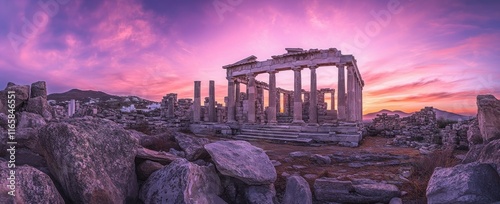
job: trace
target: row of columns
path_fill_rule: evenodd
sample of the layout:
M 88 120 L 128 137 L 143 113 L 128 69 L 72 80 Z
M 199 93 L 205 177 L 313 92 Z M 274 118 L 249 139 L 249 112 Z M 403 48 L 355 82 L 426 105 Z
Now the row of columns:
M 338 73 L 337 103 L 338 119 L 346 121 L 362 121 L 362 83 L 353 65 L 347 66 L 347 95 L 346 92 L 345 65 L 341 64 L 337 65 Z M 304 123 L 302 116 L 302 92 L 301 75 L 302 67 L 292 67 L 294 74 L 293 112 L 293 123 Z M 317 65 L 309 65 L 311 79 L 310 90 L 309 123 L 318 123 L 317 75 L 316 73 Z M 269 95 L 268 124 L 277 124 L 276 114 L 277 115 L 277 99 L 276 75 L 277 71 L 269 71 Z M 255 104 L 256 98 L 256 83 L 255 78 L 256 76 L 253 72 L 247 75 L 248 82 L 247 86 L 248 92 L 248 115 L 247 119 L 249 123 L 255 123 L 256 119 L 256 108 Z M 234 94 L 239 92 L 239 83 L 235 83 L 234 79 L 228 77 L 228 122 L 236 122 L 235 117 L 235 101 L 238 101 L 239 94 Z M 334 110 L 335 98 L 332 93 L 331 109 Z M 195 103 L 196 101 L 196 89 L 195 87 Z
M 193 120 L 195 123 L 201 121 L 201 114 L 200 116 L 201 110 L 201 81 L 194 81 L 194 91 L 193 112 Z M 215 101 L 215 83 L 212 79 L 209 82 L 209 97 L 208 114 L 209 122 L 216 122 L 217 120 L 216 116 Z M 234 116 L 234 111 L 233 114 Z M 230 115 L 229 113 L 228 116 Z

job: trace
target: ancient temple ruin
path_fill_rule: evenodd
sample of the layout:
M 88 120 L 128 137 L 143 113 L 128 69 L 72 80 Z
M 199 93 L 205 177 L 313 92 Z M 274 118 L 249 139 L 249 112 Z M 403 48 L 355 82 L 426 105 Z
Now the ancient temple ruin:
M 304 50 L 300 48 L 287 48 L 285 54 L 274 56 L 270 59 L 258 62 L 256 56 L 251 56 L 232 64 L 223 66 L 227 73 L 226 77 L 228 81 L 228 93 L 225 99 L 226 107 L 216 107 L 214 86 L 214 82 L 210 80 L 208 103 L 201 107 L 200 81 L 195 81 L 194 88 L 193 119 L 189 129 L 195 133 L 213 133 L 222 134 L 237 139 L 256 139 L 275 140 L 289 142 L 333 142 L 350 146 L 357 146 L 363 137 L 361 132 L 362 120 L 362 92 L 364 84 L 355 59 L 352 55 L 342 55 L 340 51 L 334 48 L 322 50 L 318 49 Z M 338 71 L 338 87 L 317 89 L 317 78 L 316 69 L 327 66 L 336 67 Z M 294 74 L 294 90 L 286 90 L 276 86 L 276 74 L 292 70 Z M 301 82 L 301 72 L 305 69 L 309 69 L 311 78 L 309 91 L 303 90 Z M 266 74 L 270 77 L 267 83 L 255 79 L 258 74 Z M 329 110 L 325 101 L 325 94 L 331 94 L 330 108 Z M 245 84 L 247 88 L 245 92 L 240 89 L 240 84 Z M 268 90 L 268 97 L 264 97 L 264 90 Z M 264 98 L 268 100 L 268 107 L 265 107 Z M 205 122 L 200 118 L 203 113 L 209 113 L 203 117 Z
M 254 124 L 277 124 L 279 116 L 293 116 L 291 123 L 298 124 L 306 123 L 315 124 L 319 122 L 332 122 L 336 120 L 354 122 L 362 122 L 362 92 L 364 84 L 355 59 L 352 55 L 342 55 L 340 51 L 334 48 L 323 50 L 316 49 L 306 50 L 299 48 L 287 48 L 287 53 L 275 56 L 265 61 L 257 61 L 255 56 L 251 56 L 235 63 L 223 66 L 227 73 L 228 86 L 227 113 L 227 122 L 232 123 L 236 122 Z M 317 80 L 316 69 L 325 66 L 336 66 L 338 70 L 338 77 L 337 98 L 338 110 L 334 111 L 335 89 L 325 89 L 317 90 Z M 276 74 L 285 71 L 294 71 L 294 91 L 289 91 L 276 87 Z M 310 91 L 302 90 L 301 73 L 302 69 L 309 69 L 311 77 L 310 86 Z M 268 101 L 269 107 L 265 111 L 261 100 L 264 88 L 269 91 Z M 331 111 L 327 111 L 324 99 L 325 93 L 332 93 Z M 269 74 L 269 83 L 256 81 L 255 77 L 260 74 Z M 247 88 L 246 94 L 240 94 L 240 83 L 246 84 Z M 278 114 L 280 108 L 280 100 L 284 100 L 284 114 Z M 326 115 L 335 116 L 329 120 L 319 120 Z M 345 84 L 345 71 L 347 67 L 347 90 Z M 263 117 L 258 117 L 258 113 L 268 113 Z M 242 100 L 247 100 L 244 106 Z M 304 94 L 304 102 L 302 99 Z

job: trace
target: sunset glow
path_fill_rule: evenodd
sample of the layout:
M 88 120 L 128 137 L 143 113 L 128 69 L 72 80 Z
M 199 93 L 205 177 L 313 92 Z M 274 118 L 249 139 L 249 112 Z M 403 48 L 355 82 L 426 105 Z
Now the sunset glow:
M 48 7 L 29 0 L 14 1 L 0 0 L 0 84 L 6 85 L 10 81 L 23 85 L 42 80 L 47 82 L 49 93 L 65 92 L 73 88 L 85 90 L 97 90 L 116 95 L 135 95 L 158 102 L 166 93 L 178 93 L 179 98 L 193 98 L 193 80 L 202 81 L 202 98 L 208 96 L 208 80 L 215 80 L 217 102 L 223 103 L 223 97 L 227 95 L 226 73 L 222 66 L 233 63 L 251 55 L 257 56 L 260 62 L 285 52 L 285 48 L 292 47 L 311 49 L 338 48 L 345 54 L 354 54 L 365 84 L 363 102 L 365 114 L 383 109 L 399 110 L 410 112 L 429 106 L 452 112 L 471 115 L 476 112 L 475 96 L 479 94 L 492 94 L 500 98 L 500 1 L 417 1 L 407 0 L 357 1 L 303 0 L 299 1 L 201 0 L 186 1 L 132 0 L 87 1 L 81 0 L 44 0 L 40 1 L 56 3 Z M 337 67 L 321 67 L 318 71 L 318 88 L 337 88 Z M 293 72 L 279 72 L 277 76 L 277 87 L 293 90 Z M 305 69 L 302 73 L 302 89 L 309 89 L 309 72 Z M 257 80 L 267 82 L 268 74 L 257 75 Z

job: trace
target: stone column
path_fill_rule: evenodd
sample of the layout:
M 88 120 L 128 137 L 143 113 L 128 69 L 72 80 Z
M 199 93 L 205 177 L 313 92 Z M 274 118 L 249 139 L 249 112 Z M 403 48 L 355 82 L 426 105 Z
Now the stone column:
M 282 100 L 280 91 L 277 91 L 276 100 L 276 113 L 281 113 L 281 100 Z
M 240 82 L 236 81 L 235 82 L 235 111 L 235 115 L 239 115 L 240 114 L 239 109 L 241 105 L 241 97 Z M 238 122 L 242 122 L 240 120 L 240 116 L 239 116 L 234 119 Z
M 313 66 L 309 66 L 309 68 L 311 72 L 310 76 L 311 78 L 310 84 L 311 82 L 310 88 L 309 107 L 309 120 L 308 122 L 312 124 L 317 124 L 318 122 L 318 110 L 317 106 L 318 102 L 317 89 L 317 82 L 316 69 L 319 67 L 316 65 L 311 65 Z
M 255 123 L 256 119 L 256 91 L 255 76 L 252 72 L 251 74 L 247 74 L 248 80 L 247 91 L 248 89 L 248 123 Z
M 348 69 L 347 82 L 347 112 L 346 110 L 347 121 L 355 121 L 356 110 L 355 105 L 355 84 L 354 71 L 354 67 L 352 66 L 348 66 L 347 69 Z
M 302 68 L 298 67 L 293 67 L 292 69 L 294 72 L 294 100 L 293 106 L 294 104 L 293 112 L 294 110 L 293 118 L 293 122 L 291 123 L 304 123 L 303 119 L 302 118 L 302 99 L 301 94 L 302 96 L 301 79 L 301 72 Z
M 235 105 L 236 107 L 240 106 L 241 101 L 241 97 L 240 99 L 241 95 L 240 86 L 240 82 L 235 81 Z
M 201 100 L 201 81 L 194 81 L 194 93 L 193 112 L 193 121 L 196 123 L 200 122 Z
M 168 107 L 167 112 L 167 118 L 173 118 L 174 116 L 174 99 L 172 95 L 167 98 L 167 106 L 168 104 L 167 109 Z
M 289 105 L 290 101 L 290 98 L 288 93 L 284 92 L 283 95 L 283 106 L 284 112 L 286 116 L 290 116 L 290 103 Z
M 335 90 L 332 90 L 331 95 L 331 105 L 330 103 L 331 107 L 331 110 L 334 111 L 335 109 Z
M 346 111 L 345 92 L 345 79 L 344 66 L 343 64 L 341 65 L 337 65 L 338 69 L 338 94 L 337 98 L 338 104 L 337 102 L 338 115 L 338 119 L 341 120 L 345 120 L 346 118 Z
M 363 119 L 363 90 L 364 82 L 365 81 L 361 80 L 360 90 L 359 95 L 360 93 L 360 106 L 361 118 L 361 122 Z
M 233 79 L 229 77 L 228 80 L 228 94 L 227 113 L 227 120 L 229 123 L 233 123 L 236 122 L 235 119 L 235 84 L 234 79 Z
M 68 116 L 71 117 L 75 114 L 76 104 L 75 105 L 75 100 L 73 99 L 71 99 L 68 105 Z
M 268 90 L 269 98 L 268 96 L 269 104 L 267 120 L 268 118 L 268 124 L 275 124 L 277 123 L 276 116 L 277 113 L 276 108 L 277 108 L 276 101 L 277 103 L 276 96 L 277 91 L 276 86 L 276 71 L 270 71 L 269 74 L 269 92 Z
M 215 104 L 215 82 L 212 80 L 210 80 L 209 83 L 209 103 L 208 112 L 209 122 L 216 122 Z

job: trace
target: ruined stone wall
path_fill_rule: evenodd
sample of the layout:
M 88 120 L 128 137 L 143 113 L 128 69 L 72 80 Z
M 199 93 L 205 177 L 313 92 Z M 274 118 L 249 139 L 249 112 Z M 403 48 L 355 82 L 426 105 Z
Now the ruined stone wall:
M 382 113 L 384 114 L 379 114 L 375 119 L 374 117 L 372 124 L 367 128 L 368 134 L 373 135 L 377 135 L 385 137 L 393 137 L 397 135 L 401 134 L 401 129 L 400 122 L 401 124 L 401 119 L 398 114 L 393 115 L 389 115 L 386 113 Z
M 472 120 L 467 120 L 469 121 L 460 121 L 457 123 L 448 125 L 445 129 L 441 130 L 442 140 L 443 145 L 449 147 L 451 147 L 457 149 L 468 149 L 469 144 L 467 136 L 469 128 L 473 122 Z
M 370 135 L 374 135 L 389 137 L 395 137 L 392 144 L 399 145 L 405 145 L 412 146 L 413 142 L 433 144 L 443 144 L 442 135 L 437 125 L 436 115 L 432 107 L 426 107 L 408 117 L 401 118 L 397 115 L 379 114 L 370 125 L 365 128 Z M 464 132 L 461 128 L 461 134 Z M 459 136 L 463 138 L 463 135 Z
M 442 140 L 439 129 L 437 125 L 436 115 L 434 111 L 433 107 L 425 107 L 425 108 L 409 116 L 402 119 L 400 124 L 403 129 L 403 134 L 410 137 L 411 141 L 416 141 L 435 144 L 441 144 Z

